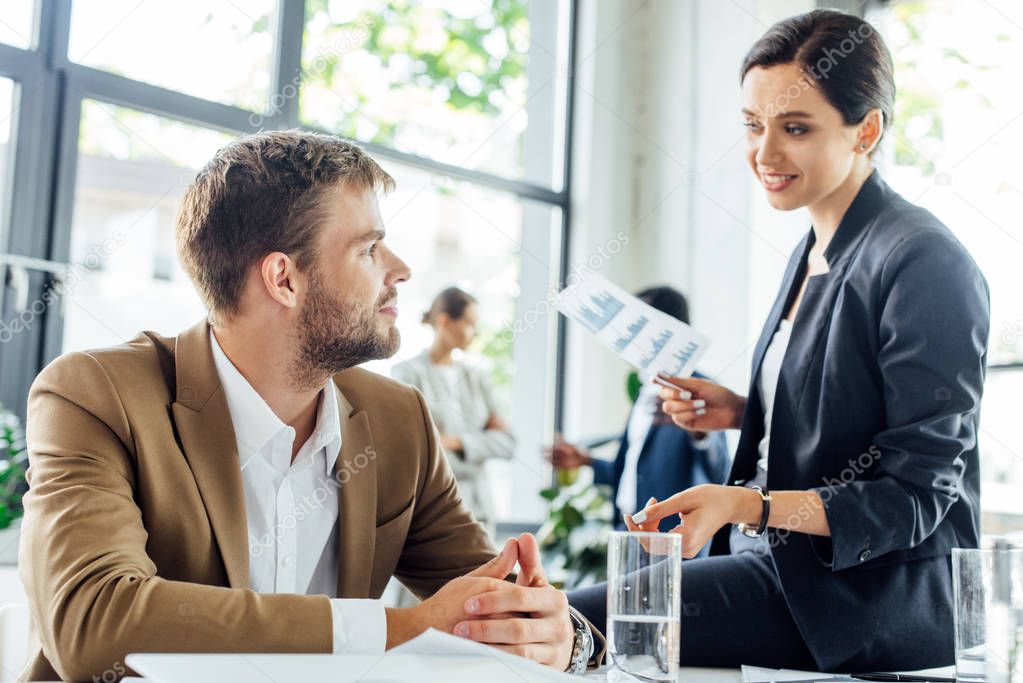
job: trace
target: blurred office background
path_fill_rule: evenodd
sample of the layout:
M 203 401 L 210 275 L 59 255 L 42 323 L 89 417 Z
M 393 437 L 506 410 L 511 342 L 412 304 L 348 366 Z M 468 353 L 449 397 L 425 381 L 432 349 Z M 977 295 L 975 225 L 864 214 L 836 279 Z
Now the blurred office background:
M 715 341 L 700 370 L 737 390 L 746 391 L 753 344 L 775 294 L 789 253 L 810 224 L 807 214 L 771 211 L 745 164 L 737 68 L 747 48 L 774 21 L 819 6 L 810 0 L 5 0 L 0 5 L 0 303 L 0 403 L 23 419 L 27 389 L 38 370 L 62 352 L 120 343 L 146 328 L 171 336 L 202 318 L 203 308 L 176 259 L 172 227 L 178 203 L 195 170 L 231 137 L 262 129 L 302 127 L 344 135 L 362 143 L 397 180 L 397 190 L 381 201 L 390 244 L 412 267 L 414 278 L 400 289 L 402 349 L 394 359 L 369 364 L 380 373 L 421 351 L 431 338 L 419 317 L 442 287 L 457 284 L 480 299 L 480 335 L 470 355 L 488 368 L 518 441 L 515 459 L 493 463 L 493 501 L 499 523 L 535 527 L 548 512 L 539 492 L 553 481 L 541 450 L 557 430 L 578 441 L 621 429 L 629 408 L 625 364 L 550 311 L 548 296 L 571 270 L 586 264 L 631 291 L 652 284 L 672 284 L 689 296 L 693 323 Z M 898 91 L 896 123 L 879 158 L 886 179 L 902 194 L 936 213 L 971 251 L 992 286 L 990 366 L 982 419 L 983 504 L 985 532 L 1023 527 L 1023 223 L 1023 91 L 1018 86 L 1023 54 L 1023 6 L 1010 0 L 819 2 L 865 15 L 881 29 L 895 56 Z M 57 297 L 46 295 L 61 276 L 67 285 Z

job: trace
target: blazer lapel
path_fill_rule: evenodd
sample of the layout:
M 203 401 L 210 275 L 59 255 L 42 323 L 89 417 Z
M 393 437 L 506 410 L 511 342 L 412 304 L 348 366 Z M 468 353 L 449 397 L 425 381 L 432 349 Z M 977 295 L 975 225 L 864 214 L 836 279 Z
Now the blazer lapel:
M 214 532 L 231 588 L 249 587 L 248 533 L 241 473 L 233 425 L 212 355 L 208 325 L 205 320 L 177 337 L 175 348 L 176 376 L 176 400 L 171 406 L 174 423 L 186 459 L 193 473 Z
M 365 411 L 354 408 L 338 387 L 342 424 L 342 443 L 335 474 L 335 481 L 339 486 L 339 544 L 337 598 L 370 598 L 371 575 L 375 550 L 377 495 L 376 453 L 373 444 L 368 415 Z
M 802 275 L 805 271 L 804 265 L 809 251 L 813 243 L 812 231 L 803 240 L 800 245 L 795 251 L 786 269 L 778 295 L 766 321 L 754 350 L 752 370 L 753 386 L 751 392 L 756 390 L 756 382 L 759 375 L 764 356 L 782 317 L 789 308 L 801 282 Z
M 809 278 L 792 329 L 779 374 L 773 409 L 768 471 L 770 487 L 774 482 L 787 480 L 786 467 L 789 462 L 783 454 L 791 454 L 788 440 L 795 426 L 791 422 L 797 412 L 805 390 L 807 377 L 815 361 L 822 337 L 827 334 L 836 300 L 845 278 L 847 268 L 861 244 L 870 224 L 881 206 L 886 186 L 875 171 L 866 181 L 846 212 L 824 254 L 829 271 Z M 782 310 L 787 310 L 806 271 L 806 254 L 813 242 L 811 235 L 792 282 Z M 772 313 L 772 333 L 778 322 Z
M 791 429 L 789 419 L 797 407 L 821 337 L 827 331 L 833 301 L 838 289 L 837 285 L 841 276 L 840 272 L 832 271 L 826 274 L 816 275 L 808 279 L 801 303 L 793 322 L 787 347 L 780 367 L 773 408 L 768 473 L 775 469 L 775 453 L 788 451 L 785 441 Z

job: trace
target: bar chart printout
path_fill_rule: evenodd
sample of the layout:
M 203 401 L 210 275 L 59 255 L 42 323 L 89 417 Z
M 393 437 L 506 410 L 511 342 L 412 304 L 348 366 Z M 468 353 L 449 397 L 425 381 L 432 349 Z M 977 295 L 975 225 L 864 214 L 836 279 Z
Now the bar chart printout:
M 635 340 L 645 327 L 649 320 L 646 316 L 642 316 L 628 325 L 626 334 L 616 339 L 612 346 L 613 350 L 620 354 Z
M 562 314 L 579 323 L 606 346 L 640 371 L 646 380 L 659 371 L 674 376 L 690 376 L 696 364 L 709 347 L 709 338 L 688 325 L 651 307 L 595 273 L 583 281 L 560 292 L 557 307 Z
M 591 333 L 596 334 L 605 328 L 617 314 L 624 309 L 625 304 L 607 291 L 590 296 L 588 301 L 581 302 L 579 308 L 579 320 Z

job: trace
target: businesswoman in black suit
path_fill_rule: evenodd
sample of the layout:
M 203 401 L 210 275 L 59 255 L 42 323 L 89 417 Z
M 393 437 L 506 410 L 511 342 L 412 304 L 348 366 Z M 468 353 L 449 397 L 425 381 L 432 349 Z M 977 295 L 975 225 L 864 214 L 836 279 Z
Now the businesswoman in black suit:
M 652 505 L 627 520 L 632 529 L 652 529 L 666 516 L 681 515 L 684 554 L 689 558 L 711 541 L 711 556 L 683 564 L 682 663 L 721 667 L 751 664 L 836 671 L 905 670 L 949 664 L 954 660 L 950 548 L 977 547 L 979 490 L 977 436 L 989 324 L 988 286 L 969 255 L 942 222 L 889 189 L 875 169 L 871 158 L 891 121 L 895 90 L 889 51 L 872 27 L 854 16 L 819 10 L 777 23 L 750 50 L 741 69 L 749 164 L 773 207 L 783 211 L 807 206 L 814 225 L 792 254 L 780 291 L 755 349 L 751 385 L 746 398 L 708 380 L 672 378 L 678 389 L 663 389 L 664 408 L 682 428 L 697 431 L 742 430 L 727 486 L 699 485 Z M 604 623 L 604 586 L 571 593 L 570 600 L 596 623 Z

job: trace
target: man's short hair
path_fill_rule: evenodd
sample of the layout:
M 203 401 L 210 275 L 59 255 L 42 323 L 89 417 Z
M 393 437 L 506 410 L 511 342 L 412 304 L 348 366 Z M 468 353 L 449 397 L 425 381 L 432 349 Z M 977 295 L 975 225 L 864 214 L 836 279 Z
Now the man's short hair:
M 212 317 L 237 314 L 246 275 L 251 266 L 267 254 L 278 251 L 293 256 L 300 270 L 307 270 L 313 262 L 320 225 L 325 217 L 321 201 L 328 190 L 345 186 L 374 191 L 388 191 L 394 187 L 393 178 L 355 144 L 333 136 L 300 131 L 275 131 L 244 136 L 221 148 L 198 174 L 186 193 L 176 221 L 176 241 L 180 259 Z

